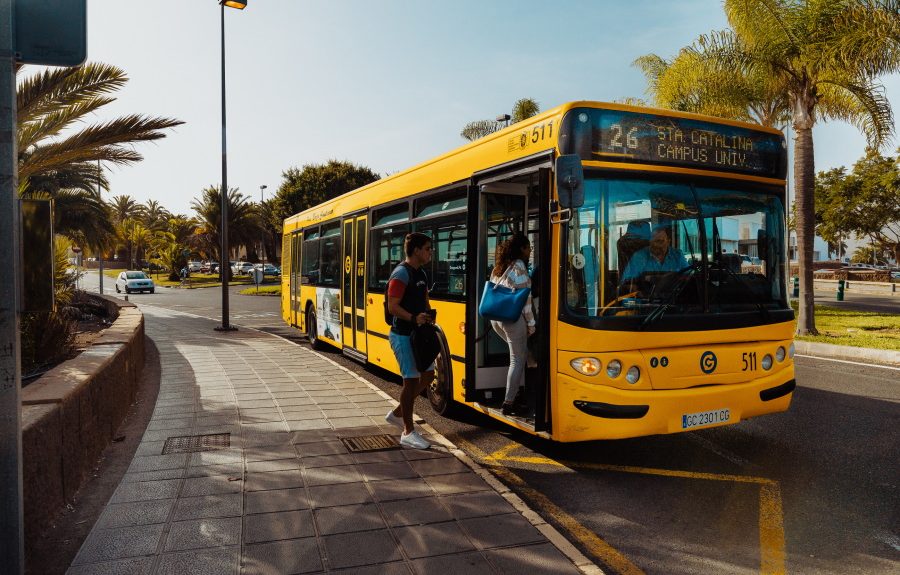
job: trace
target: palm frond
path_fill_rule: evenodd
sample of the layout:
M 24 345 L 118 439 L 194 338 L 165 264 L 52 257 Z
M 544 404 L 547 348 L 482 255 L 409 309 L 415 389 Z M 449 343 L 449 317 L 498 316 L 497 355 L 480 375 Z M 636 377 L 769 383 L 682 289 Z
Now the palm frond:
M 821 52 L 821 57 L 833 65 L 837 64 L 846 69 L 862 69 L 866 75 L 873 77 L 900 70 L 900 0 L 861 0 L 850 4 L 835 15 L 827 28 L 829 37 Z
M 66 128 L 83 117 L 114 101 L 116 99 L 109 97 L 97 97 L 87 101 L 80 102 L 48 112 L 27 122 L 20 122 L 18 129 L 18 150 L 27 150 L 43 139 L 57 136 Z
M 19 172 L 20 178 L 26 178 L 71 162 L 86 162 L 99 160 L 121 165 L 139 161 L 143 158 L 137 151 L 124 148 L 123 144 L 156 140 L 166 137 L 162 130 L 181 125 L 181 121 L 165 118 L 145 117 L 138 115 L 129 115 L 106 123 L 88 127 L 60 141 L 35 147 L 26 161 L 20 160 Z
M 842 120 L 852 124 L 865 134 L 870 147 L 879 148 L 893 137 L 894 128 L 892 108 L 884 93 L 883 86 L 861 79 L 852 81 L 824 81 L 819 84 L 820 98 L 818 104 L 821 115 L 826 118 Z
M 17 83 L 17 118 L 20 123 L 27 123 L 42 115 L 116 91 L 127 83 L 128 79 L 124 71 L 117 67 L 101 63 L 88 63 L 78 67 L 68 68 L 50 68 L 25 78 Z

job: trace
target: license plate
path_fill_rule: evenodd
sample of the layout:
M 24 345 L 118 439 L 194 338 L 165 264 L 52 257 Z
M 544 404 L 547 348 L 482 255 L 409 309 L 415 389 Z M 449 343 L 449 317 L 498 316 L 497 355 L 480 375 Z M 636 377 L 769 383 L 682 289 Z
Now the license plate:
M 682 415 L 682 429 L 686 429 L 718 424 L 728 422 L 731 416 L 728 408 L 721 409 Z

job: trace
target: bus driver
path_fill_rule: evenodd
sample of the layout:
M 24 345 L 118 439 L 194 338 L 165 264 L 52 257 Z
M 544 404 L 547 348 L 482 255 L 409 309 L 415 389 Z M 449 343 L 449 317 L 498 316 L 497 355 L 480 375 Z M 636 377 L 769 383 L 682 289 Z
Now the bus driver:
M 669 222 L 659 222 L 654 226 L 649 245 L 635 252 L 629 261 L 623 274 L 622 283 L 635 280 L 645 273 L 652 272 L 673 272 L 682 270 L 688 266 L 685 256 L 680 250 L 671 246 L 671 240 L 672 230 Z

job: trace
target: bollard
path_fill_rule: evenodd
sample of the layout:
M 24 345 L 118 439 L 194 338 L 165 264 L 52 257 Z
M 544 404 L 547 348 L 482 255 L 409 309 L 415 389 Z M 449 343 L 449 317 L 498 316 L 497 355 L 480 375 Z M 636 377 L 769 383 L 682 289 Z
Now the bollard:
M 793 276 L 792 279 L 792 297 L 795 298 L 799 298 L 799 277 L 797 276 Z
M 845 280 L 839 278 L 838 285 L 836 295 L 836 301 L 844 301 Z

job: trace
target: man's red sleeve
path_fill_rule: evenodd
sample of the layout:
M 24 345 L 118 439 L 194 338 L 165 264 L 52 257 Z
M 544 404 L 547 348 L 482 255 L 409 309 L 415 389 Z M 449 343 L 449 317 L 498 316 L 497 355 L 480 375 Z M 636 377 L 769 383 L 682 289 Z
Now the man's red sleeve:
M 406 284 L 399 279 L 395 278 L 390 280 L 388 286 L 387 290 L 387 294 L 389 297 L 402 298 L 405 292 Z

